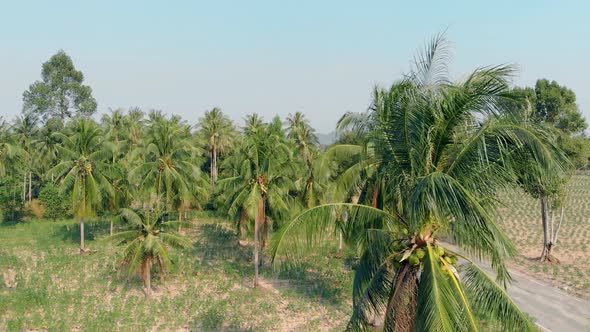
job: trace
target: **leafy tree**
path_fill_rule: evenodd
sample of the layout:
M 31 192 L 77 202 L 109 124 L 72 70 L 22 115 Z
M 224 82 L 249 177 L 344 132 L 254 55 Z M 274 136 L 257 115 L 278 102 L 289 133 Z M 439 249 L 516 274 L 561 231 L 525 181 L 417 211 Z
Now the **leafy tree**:
M 84 118 L 78 118 L 69 129 L 71 136 L 60 132 L 55 134 L 61 141 L 63 145 L 58 146 L 61 162 L 49 171 L 50 176 L 54 176 L 59 183 L 63 194 L 70 194 L 73 214 L 80 222 L 80 253 L 86 252 L 84 244 L 84 220 L 94 215 L 97 209 L 101 207 L 106 196 L 113 196 L 113 189 L 106 176 L 110 170 L 107 162 L 110 158 L 109 151 L 102 148 L 102 130 L 94 121 Z
M 144 283 L 147 298 L 151 295 L 151 271 L 154 264 L 158 266 L 161 278 L 162 278 L 172 264 L 170 256 L 170 248 L 186 248 L 191 244 L 181 237 L 173 234 L 174 230 L 181 222 L 164 222 L 161 213 L 146 210 L 136 211 L 124 208 L 120 212 L 120 216 L 129 226 L 129 230 L 114 235 L 110 238 L 128 246 L 124 248 L 122 265 L 128 272 L 131 277 L 134 273 L 139 273 Z
M 254 219 L 254 260 L 255 272 L 254 285 L 258 285 L 259 251 L 265 247 L 267 237 L 272 225 L 272 220 L 282 220 L 289 212 L 289 189 L 293 187 L 291 156 L 282 127 L 280 120 L 276 120 L 270 124 L 262 123 L 257 115 L 247 116 L 247 125 L 243 145 L 227 160 L 227 164 L 236 165 L 235 175 L 220 180 L 218 184 L 228 204 L 228 214 L 232 217 L 244 221 L 244 216 L 249 219 Z M 249 121 L 253 119 L 257 121 Z
M 97 105 L 96 101 L 92 95 L 92 90 L 89 86 L 83 85 L 84 77 L 83 73 L 75 69 L 72 59 L 62 50 L 60 50 L 42 65 L 42 80 L 31 84 L 28 90 L 23 93 L 23 112 L 34 117 L 40 117 L 44 120 L 56 117 L 60 119 L 63 124 L 69 118 L 75 115 L 89 116 L 96 112 Z
M 541 165 L 543 169 L 558 167 L 546 146 L 554 144 L 542 129 L 516 115 L 505 112 L 505 105 L 515 97 L 509 90 L 510 67 L 484 67 L 473 72 L 463 81 L 452 83 L 446 74 L 446 51 L 443 38 L 437 38 L 415 59 L 416 69 L 388 89 L 378 89 L 374 97 L 370 132 L 376 158 L 385 171 L 383 180 L 387 188 L 380 208 L 348 203 L 325 204 L 308 210 L 296 217 L 278 232 L 272 247 L 273 259 L 278 262 L 278 257 L 295 258 L 339 229 L 349 245 L 360 249 L 360 261 L 356 269 L 353 292 L 353 313 L 348 326 L 348 330 L 367 330 L 375 315 L 384 317 L 384 329 L 390 331 L 477 331 L 480 326 L 473 312 L 484 310 L 499 320 L 504 330 L 536 331 L 536 327 L 508 296 L 504 289 L 467 257 L 452 250 L 440 241 L 443 234 L 467 253 L 490 260 L 497 273 L 497 279 L 501 284 L 511 280 L 504 261 L 515 254 L 515 249 L 494 219 L 494 202 L 498 190 L 515 184 L 514 164 L 521 161 L 514 156 L 529 156 L 529 162 Z M 456 269 L 457 256 L 467 260 L 465 277 L 460 279 Z M 342 220 L 343 214 L 351 217 Z
M 44 213 L 44 217 L 50 219 L 55 220 L 59 218 L 64 218 L 66 215 L 66 208 L 64 204 L 64 199 L 57 186 L 50 182 L 45 184 L 40 192 L 39 197 L 40 202 L 47 208 Z
M 214 108 L 210 111 L 206 111 L 204 117 L 200 118 L 197 125 L 198 131 L 198 135 L 205 145 L 210 155 L 210 174 L 212 187 L 214 187 L 217 181 L 218 175 L 218 161 L 219 155 L 225 153 L 227 149 L 231 146 L 236 135 L 236 131 L 232 122 L 219 108 Z
M 535 89 L 535 97 L 534 102 L 535 104 L 534 115 L 541 120 L 552 124 L 566 133 L 571 134 L 575 134 L 583 132 L 587 127 L 585 120 L 581 114 L 576 103 L 576 96 L 574 92 L 566 87 L 560 85 L 555 81 L 550 81 L 545 79 L 541 79 L 536 82 Z
M 587 167 L 590 156 L 590 151 L 587 146 L 587 140 L 583 135 L 587 125 L 576 103 L 576 96 L 574 92 L 566 87 L 560 85 L 555 81 L 541 79 L 536 82 L 535 88 L 518 88 L 514 90 L 520 97 L 516 103 L 516 111 L 525 111 L 528 119 L 553 128 L 554 134 L 557 138 L 557 144 L 570 160 L 560 160 L 563 166 L 550 171 L 539 169 L 538 165 L 522 162 L 519 180 L 523 189 L 540 201 L 541 218 L 544 236 L 543 248 L 541 256 L 541 261 L 558 262 L 557 258 L 553 256 L 551 251 L 557 240 L 558 231 L 552 231 L 560 227 L 553 228 L 555 209 L 560 208 L 560 226 L 563 220 L 563 212 L 565 196 L 565 187 L 569 178 L 569 172 L 564 173 L 559 170 L 572 165 L 579 169 Z
M 569 158 L 570 161 L 576 169 L 587 169 L 590 165 L 590 138 L 582 136 L 574 136 L 560 135 L 558 138 L 558 143 L 560 147 L 565 153 Z

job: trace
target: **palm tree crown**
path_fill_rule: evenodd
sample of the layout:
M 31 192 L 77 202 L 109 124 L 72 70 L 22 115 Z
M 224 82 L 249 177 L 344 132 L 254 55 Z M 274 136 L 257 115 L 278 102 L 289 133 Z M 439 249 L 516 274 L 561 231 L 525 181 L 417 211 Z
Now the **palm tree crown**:
M 489 259 L 498 274 L 497 279 L 503 283 L 511 279 L 504 262 L 516 251 L 494 219 L 494 201 L 498 190 L 515 184 L 514 159 L 526 152 L 530 162 L 549 170 L 556 146 L 541 129 L 523 121 L 519 115 L 505 112 L 504 107 L 513 97 L 509 90 L 510 67 L 503 66 L 477 69 L 462 82 L 450 82 L 445 71 L 446 48 L 443 38 L 436 38 L 416 60 L 416 69 L 389 89 L 376 89 L 366 130 L 374 150 L 373 162 L 382 168 L 383 205 L 379 208 L 345 203 L 323 205 L 309 210 L 294 219 L 278 233 L 272 254 L 291 256 L 323 236 L 326 228 L 340 228 L 348 242 L 361 250 L 361 260 L 356 270 L 353 295 L 354 311 L 348 326 L 350 330 L 366 330 L 374 316 L 384 315 L 385 329 L 393 331 L 473 331 L 479 328 L 473 310 L 485 310 L 494 314 L 508 330 L 534 330 L 534 326 L 496 283 L 466 257 L 446 247 L 440 237 L 444 234 L 471 256 Z M 456 270 L 458 255 L 467 259 L 466 275 L 462 280 Z M 336 220 L 341 215 L 352 216 L 343 220 Z

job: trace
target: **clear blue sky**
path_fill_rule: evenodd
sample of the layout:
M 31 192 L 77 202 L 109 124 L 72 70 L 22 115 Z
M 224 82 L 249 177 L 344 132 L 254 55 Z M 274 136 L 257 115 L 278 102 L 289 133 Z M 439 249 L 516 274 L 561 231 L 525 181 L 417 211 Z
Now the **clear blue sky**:
M 269 120 L 275 113 L 284 116 L 291 112 L 303 111 L 320 132 L 331 132 L 338 117 L 345 111 L 364 111 L 369 103 L 371 89 L 375 84 L 386 85 L 399 78 L 409 67 L 412 56 L 430 37 L 445 29 L 452 44 L 451 74 L 458 79 L 477 66 L 511 63 L 519 65 L 518 85 L 533 85 L 537 78 L 552 78 L 574 90 L 583 113 L 590 119 L 590 42 L 590 2 L 529 0 L 517 1 L 292 1 L 206 1 L 3 1 L 0 13 L 0 114 L 9 120 L 21 112 L 23 91 L 34 81 L 40 79 L 41 64 L 59 49 L 65 50 L 84 73 L 88 84 L 92 87 L 101 112 L 120 107 L 139 106 L 147 110 L 153 108 L 180 115 L 193 123 L 208 109 L 217 105 L 237 121 L 250 112 L 258 112 Z

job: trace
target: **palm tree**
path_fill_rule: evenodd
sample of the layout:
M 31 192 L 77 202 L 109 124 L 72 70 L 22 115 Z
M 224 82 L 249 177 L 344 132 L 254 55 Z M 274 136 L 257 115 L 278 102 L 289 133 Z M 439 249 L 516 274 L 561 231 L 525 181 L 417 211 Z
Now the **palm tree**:
M 127 269 L 129 276 L 139 273 L 144 283 L 147 298 L 151 295 L 151 271 L 154 264 L 158 266 L 161 278 L 173 263 L 170 257 L 169 248 L 175 248 L 179 249 L 188 247 L 191 244 L 181 237 L 173 234 L 174 230 L 181 222 L 164 222 L 162 213 L 145 210 L 137 211 L 125 208 L 120 210 L 120 218 L 127 222 L 131 229 L 114 235 L 110 238 L 122 244 L 127 244 L 123 253 L 123 257 L 122 266 Z
M 44 126 L 40 128 L 38 134 L 32 143 L 37 155 L 36 158 L 39 162 L 38 165 L 40 173 L 39 175 L 43 177 L 47 174 L 48 170 L 57 164 L 58 161 L 59 151 L 57 147 L 60 143 L 59 139 L 53 134 L 62 130 L 63 130 L 61 120 L 57 118 L 52 118 L 45 122 Z
M 142 139 L 143 129 L 145 122 L 144 118 L 145 114 L 139 107 L 133 107 L 129 109 L 128 113 L 125 118 L 125 122 L 128 127 L 129 131 L 129 135 L 128 137 L 130 141 L 132 146 L 136 147 L 139 146 L 141 139 Z
M 174 119 L 167 119 L 151 113 L 153 121 L 147 130 L 145 146 L 134 151 L 141 156 L 135 162 L 140 164 L 130 171 L 130 178 L 136 180 L 140 188 L 152 188 L 163 203 L 165 209 L 170 210 L 193 200 L 196 193 L 204 191 L 201 185 L 201 173 L 194 157 L 196 148 L 191 143 L 189 126 L 183 124 Z
M 257 129 L 267 126 L 264 122 L 262 117 L 256 113 L 254 113 L 246 115 L 245 120 L 244 118 L 245 124 L 243 130 L 244 133 L 247 134 L 254 131 L 259 130 Z
M 204 117 L 200 118 L 197 126 L 198 128 L 198 135 L 205 143 L 210 155 L 210 169 L 211 185 L 214 189 L 218 176 L 218 159 L 219 155 L 224 153 L 232 144 L 236 134 L 234 126 L 231 120 L 218 108 L 214 108 L 210 111 L 206 111 Z
M 9 166 L 21 152 L 19 146 L 15 142 L 14 138 L 14 134 L 9 131 L 9 127 L 7 123 L 0 117 L 0 176 L 6 176 L 6 171 Z
M 228 164 L 238 165 L 237 173 L 218 182 L 220 189 L 224 194 L 229 206 L 228 211 L 229 215 L 242 221 L 244 216 L 254 219 L 254 260 L 255 272 L 254 285 L 258 285 L 259 251 L 265 247 L 267 236 L 270 230 L 272 219 L 282 220 L 289 210 L 288 201 L 288 191 L 293 185 L 290 152 L 280 122 L 275 120 L 271 125 L 259 123 L 252 127 L 248 127 L 245 135 L 243 144 L 233 156 L 227 160 Z M 255 118 L 251 115 L 248 119 Z M 247 125 L 253 123 L 247 121 Z M 233 159 L 238 158 L 237 162 Z
M 125 116 L 122 109 L 118 109 L 114 110 L 110 109 L 110 114 L 104 114 L 101 119 L 102 124 L 106 129 L 105 134 L 112 137 L 115 142 L 118 143 L 120 139 L 125 136 L 126 123 L 125 122 Z
M 477 331 L 480 327 L 474 313 L 484 311 L 498 319 L 505 331 L 536 331 L 535 326 L 517 307 L 502 287 L 466 256 L 451 249 L 441 241 L 441 234 L 453 240 L 465 253 L 490 260 L 497 273 L 497 281 L 505 286 L 511 279 L 504 261 L 515 254 L 515 249 L 493 218 L 497 190 L 516 185 L 514 165 L 518 156 L 529 155 L 529 161 L 547 169 L 555 159 L 547 147 L 555 144 L 541 129 L 504 110 L 506 102 L 514 97 L 509 90 L 510 66 L 479 68 L 460 82 L 450 82 L 445 71 L 446 50 L 444 40 L 438 36 L 415 60 L 416 69 L 388 90 L 379 89 L 373 102 L 374 129 L 369 130 L 375 151 L 375 157 L 385 171 L 383 180 L 387 189 L 381 208 L 347 203 L 328 204 L 313 208 L 299 215 L 279 231 L 272 247 L 272 257 L 278 263 L 277 257 L 294 258 L 335 229 L 342 231 L 347 242 L 361 250 L 360 261 L 355 273 L 353 292 L 353 313 L 348 325 L 348 330 L 367 330 L 375 314 L 384 318 L 384 328 L 388 331 Z M 457 256 L 465 259 L 465 274 L 461 279 L 457 272 Z M 337 216 L 349 215 L 347 220 L 338 220 Z
M 317 153 L 319 141 L 315 133 L 315 129 L 312 128 L 309 122 L 301 112 L 297 112 L 293 115 L 289 114 L 286 121 L 287 129 L 287 137 L 293 142 L 306 165 L 310 168 L 313 161 L 313 156 Z
M 38 119 L 30 115 L 25 115 L 23 116 L 17 117 L 13 127 L 13 131 L 16 137 L 18 143 L 22 151 L 26 167 L 25 171 L 23 174 L 23 201 L 26 201 L 26 193 L 27 173 L 29 182 L 28 191 L 28 197 L 29 203 L 31 203 L 32 197 L 32 171 L 34 167 L 33 164 L 33 150 L 31 145 L 38 130 L 37 124 Z
M 62 192 L 71 194 L 72 209 L 76 218 L 80 220 L 80 252 L 85 254 L 84 233 L 84 220 L 96 213 L 96 209 L 101 206 L 105 196 L 113 196 L 112 187 L 106 175 L 110 172 L 107 162 L 110 158 L 109 151 L 102 148 L 102 130 L 94 121 L 84 118 L 79 118 L 71 123 L 70 136 L 60 132 L 54 134 L 63 144 L 58 146 L 61 162 L 52 168 L 49 172 L 49 176 L 55 177 L 60 184 Z
M 319 142 L 314 130 L 309 123 L 301 111 L 294 114 L 289 114 L 285 122 L 287 131 L 287 136 L 293 147 L 294 153 L 300 157 L 296 159 L 300 168 L 297 173 L 300 175 L 296 182 L 296 186 L 300 195 L 300 199 L 303 205 L 309 208 L 318 204 L 322 201 L 326 187 L 319 172 L 321 163 L 320 158 Z

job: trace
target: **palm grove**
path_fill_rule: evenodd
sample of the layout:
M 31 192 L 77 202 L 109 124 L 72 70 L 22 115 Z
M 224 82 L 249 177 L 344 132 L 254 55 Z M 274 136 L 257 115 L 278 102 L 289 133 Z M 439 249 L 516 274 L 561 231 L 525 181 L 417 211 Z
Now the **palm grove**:
M 535 88 L 512 88 L 509 81 L 514 73 L 510 66 L 481 67 L 458 81 L 451 81 L 446 71 L 446 44 L 439 36 L 416 56 L 412 70 L 388 88 L 374 88 L 371 106 L 366 112 L 345 114 L 338 123 L 338 142 L 322 147 L 308 120 L 300 113 L 268 122 L 255 113 L 246 116 L 239 127 L 218 108 L 206 112 L 195 125 L 156 110 L 145 112 L 137 108 L 111 110 L 97 122 L 91 118 L 98 106 L 80 71 L 76 70 L 70 57 L 61 50 L 42 66 L 42 80 L 34 83 L 23 94 L 23 114 L 11 123 L 0 122 L 0 206 L 4 220 L 16 221 L 40 202 L 46 219 L 74 217 L 80 224 L 80 254 L 88 252 L 84 242 L 84 222 L 99 215 L 110 219 L 111 239 L 124 247 L 121 264 L 131 275 L 139 274 L 144 281 L 148 297 L 151 291 L 151 271 L 155 268 L 164 273 L 172 263 L 169 250 L 190 246 L 190 240 L 178 234 L 182 227 L 190 227 L 189 211 L 210 209 L 234 221 L 236 231 L 243 240 L 253 239 L 254 285 L 258 282 L 258 270 L 272 262 L 277 267 L 286 262 L 296 264 L 309 250 L 328 241 L 336 241 L 356 258 L 350 330 L 365 330 L 376 324 L 390 331 L 478 331 L 478 313 L 484 312 L 499 320 L 508 331 L 536 330 L 534 326 L 507 295 L 504 288 L 511 279 L 505 263 L 516 251 L 502 231 L 494 214 L 499 191 L 517 187 L 540 199 L 546 236 L 543 253 L 547 258 L 558 234 L 548 231 L 548 212 L 559 208 L 564 198 L 563 185 L 575 168 L 588 167 L 588 141 L 583 134 L 586 124 L 577 107 L 574 92 L 553 82 L 539 80 Z M 473 260 L 488 259 L 498 275 L 490 278 Z M 115 235 L 113 222 L 121 221 Z

